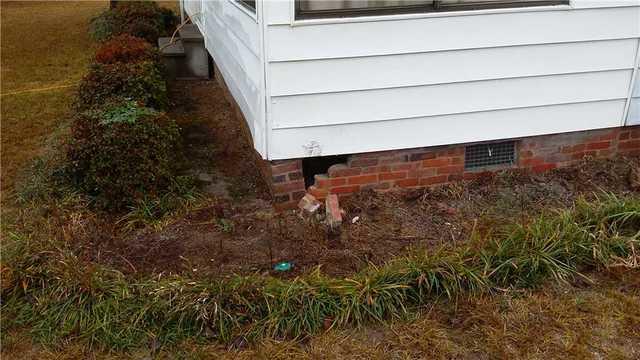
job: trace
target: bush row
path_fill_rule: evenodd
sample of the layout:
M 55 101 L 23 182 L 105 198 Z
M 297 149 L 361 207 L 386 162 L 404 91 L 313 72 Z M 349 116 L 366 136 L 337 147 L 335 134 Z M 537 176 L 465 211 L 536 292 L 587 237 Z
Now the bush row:
M 153 44 L 157 44 L 158 37 L 170 35 L 175 28 L 178 22 L 177 16 L 170 10 L 159 6 L 154 1 L 119 1 L 115 8 L 105 11 L 91 21 L 90 26 L 90 32 L 93 38 L 99 41 L 104 41 L 120 34 L 129 34 L 144 39 Z
M 114 271 L 92 264 L 82 263 L 67 245 L 54 242 L 35 242 L 22 238 L 11 241 L 4 253 L 12 267 L 4 271 L 3 311 L 9 326 L 29 326 L 40 340 L 51 343 L 71 338 L 114 349 L 130 349 L 152 340 L 162 343 L 172 343 L 188 337 L 210 337 L 229 342 L 239 336 L 255 339 L 265 336 L 298 338 L 313 334 L 329 326 L 357 325 L 407 316 L 411 308 L 443 296 L 450 298 L 490 292 L 495 289 L 533 287 L 546 280 L 567 281 L 575 277 L 585 277 L 580 271 L 601 267 L 633 265 L 634 249 L 640 245 L 640 198 L 620 198 L 610 195 L 592 202 L 580 201 L 571 209 L 547 214 L 530 223 L 506 225 L 490 236 L 474 235 L 466 246 L 445 247 L 396 259 L 381 267 L 371 267 L 347 279 L 326 278 L 318 271 L 290 281 L 264 277 L 234 277 L 221 280 L 162 277 L 133 281 Z
M 99 207 L 118 211 L 170 191 L 175 182 L 180 154 L 180 143 L 179 129 L 174 121 L 161 112 L 167 108 L 168 102 L 167 88 L 158 50 L 149 43 L 173 25 L 174 17 L 153 2 L 119 2 L 116 8 L 107 10 L 92 22 L 94 35 L 104 41 L 96 52 L 95 59 L 79 86 L 75 103 L 76 114 L 71 127 L 71 137 L 67 145 L 66 156 L 66 171 L 75 186 L 93 198 Z

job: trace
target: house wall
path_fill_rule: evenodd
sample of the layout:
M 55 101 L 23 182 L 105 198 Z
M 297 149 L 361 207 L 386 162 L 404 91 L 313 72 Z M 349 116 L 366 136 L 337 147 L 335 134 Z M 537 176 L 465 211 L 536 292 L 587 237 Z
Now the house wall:
M 418 14 L 356 19 L 293 21 L 292 1 L 265 1 L 266 87 L 269 140 L 268 159 L 287 159 L 311 156 L 360 153 L 512 138 L 623 126 L 626 110 L 631 114 L 638 110 L 639 100 L 627 105 L 640 35 L 640 1 L 573 1 L 571 6 L 445 14 Z
M 213 58 L 219 72 L 216 76 L 222 76 L 229 91 L 240 109 L 250 131 L 255 149 L 265 159 L 267 155 L 266 147 L 265 108 L 263 52 L 262 37 L 263 32 L 257 16 L 237 3 L 232 1 L 182 0 L 184 9 L 203 34 L 206 48 Z M 259 5 L 258 12 L 262 9 Z
M 634 83 L 629 102 L 629 106 L 627 118 L 627 125 L 636 125 L 640 124 L 640 44 L 638 49 L 639 55 L 636 61 L 636 71 L 634 75 Z

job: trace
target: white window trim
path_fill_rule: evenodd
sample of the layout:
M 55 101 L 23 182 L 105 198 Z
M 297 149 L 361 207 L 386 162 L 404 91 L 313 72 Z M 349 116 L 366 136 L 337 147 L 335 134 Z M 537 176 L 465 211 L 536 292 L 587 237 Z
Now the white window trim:
M 254 20 L 258 24 L 257 8 L 255 12 L 254 12 L 249 9 L 244 5 L 240 3 L 236 0 L 229 0 L 229 2 L 233 4 L 235 7 L 239 9 Z
M 483 9 L 477 10 L 464 10 L 441 12 L 383 15 L 362 16 L 352 17 L 330 18 L 306 19 L 296 19 L 295 8 L 295 0 L 289 0 L 290 4 L 291 27 L 300 26 L 351 23 L 391 21 L 430 18 L 452 17 L 463 16 L 472 16 L 492 14 L 533 12 L 550 11 L 565 11 L 577 8 L 575 3 L 579 0 L 570 0 L 570 4 L 545 6 L 520 7 L 514 8 Z

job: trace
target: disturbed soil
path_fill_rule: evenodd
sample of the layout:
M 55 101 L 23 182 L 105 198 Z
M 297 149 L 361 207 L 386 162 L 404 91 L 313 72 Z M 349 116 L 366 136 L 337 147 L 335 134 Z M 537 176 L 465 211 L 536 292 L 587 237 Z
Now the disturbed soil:
M 224 276 L 230 274 L 270 273 L 277 276 L 292 277 L 320 266 L 324 273 L 335 276 L 348 276 L 371 263 L 378 264 L 407 251 L 431 248 L 439 244 L 465 241 L 472 231 L 489 231 L 498 224 L 529 219 L 544 209 L 569 206 L 579 197 L 601 196 L 605 192 L 624 194 L 634 191 L 630 173 L 639 166 L 639 160 L 623 158 L 600 161 L 587 160 L 576 166 L 539 175 L 510 171 L 472 181 L 419 190 L 400 190 L 383 193 L 366 192 L 341 200 L 341 206 L 346 213 L 340 236 L 329 235 L 320 218 L 302 216 L 298 211 L 275 213 L 269 202 L 269 196 L 256 164 L 256 156 L 220 87 L 213 81 L 177 83 L 173 85 L 174 116 L 182 126 L 189 155 L 189 169 L 205 180 L 201 186 L 206 198 L 185 214 L 178 216 L 160 230 L 147 228 L 134 231 L 102 231 L 100 238 L 91 237 L 86 244 L 86 256 L 129 273 L 189 273 L 193 276 Z M 272 266 L 282 260 L 293 264 L 292 270 L 285 273 L 275 273 Z

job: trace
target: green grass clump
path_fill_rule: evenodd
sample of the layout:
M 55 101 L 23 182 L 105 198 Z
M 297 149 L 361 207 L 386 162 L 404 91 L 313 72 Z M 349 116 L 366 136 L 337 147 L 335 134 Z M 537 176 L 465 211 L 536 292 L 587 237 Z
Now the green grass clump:
M 6 248 L 3 270 L 3 312 L 6 316 L 5 327 L 29 326 L 37 338 L 48 343 L 77 339 L 112 349 L 129 349 L 153 340 L 165 345 L 190 337 L 211 338 L 227 342 L 239 336 L 255 339 L 263 337 L 301 338 L 317 333 L 326 327 L 359 325 L 405 317 L 412 313 L 412 308 L 441 297 L 453 298 L 491 292 L 496 289 L 534 287 L 547 280 L 564 281 L 580 276 L 583 269 L 632 264 L 633 248 L 639 246 L 640 220 L 640 200 L 636 197 L 623 198 L 607 195 L 592 202 L 578 201 L 573 209 L 549 213 L 528 223 L 507 225 L 490 236 L 474 237 L 464 246 L 443 247 L 433 252 L 418 252 L 394 260 L 380 267 L 372 266 L 348 279 L 327 278 L 319 270 L 291 281 L 255 276 L 220 279 L 186 279 L 178 276 L 131 280 L 112 270 L 80 260 L 68 244 L 55 241 L 38 241 L 15 235 Z

